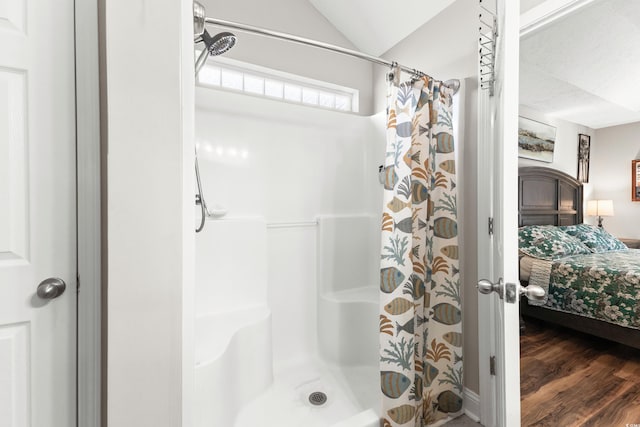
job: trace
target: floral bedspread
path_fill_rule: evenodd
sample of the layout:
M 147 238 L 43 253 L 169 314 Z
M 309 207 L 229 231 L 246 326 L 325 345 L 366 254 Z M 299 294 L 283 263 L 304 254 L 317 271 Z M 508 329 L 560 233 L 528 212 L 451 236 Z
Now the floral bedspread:
M 594 318 L 624 326 L 640 329 L 640 248 L 628 250 L 576 255 L 554 260 L 550 276 L 546 306 L 553 309 Z

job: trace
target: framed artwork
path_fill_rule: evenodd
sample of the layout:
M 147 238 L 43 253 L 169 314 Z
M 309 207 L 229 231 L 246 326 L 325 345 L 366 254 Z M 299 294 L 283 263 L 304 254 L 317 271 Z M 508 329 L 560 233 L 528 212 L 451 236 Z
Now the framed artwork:
M 632 192 L 632 201 L 640 201 L 640 159 L 632 160 L 632 180 L 631 184 Z
M 589 183 L 589 173 L 590 151 L 590 136 L 583 134 L 579 134 L 578 155 L 578 164 L 577 181 L 584 183 Z
M 519 117 L 518 124 L 518 153 L 519 157 L 545 162 L 552 162 L 555 145 L 556 131 L 555 127 L 523 117 Z

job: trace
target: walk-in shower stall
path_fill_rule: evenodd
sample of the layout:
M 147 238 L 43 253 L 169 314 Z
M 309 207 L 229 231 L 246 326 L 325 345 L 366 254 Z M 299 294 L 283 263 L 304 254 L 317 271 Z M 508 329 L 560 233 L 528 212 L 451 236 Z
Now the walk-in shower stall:
M 380 221 L 383 189 L 378 169 L 385 159 L 385 114 L 366 116 L 326 108 L 315 108 L 266 96 L 257 96 L 246 89 L 224 90 L 225 73 L 243 74 L 236 61 L 222 60 L 222 67 L 208 69 L 207 57 L 242 43 L 242 29 L 229 25 L 217 31 L 239 31 L 236 35 L 207 33 L 212 19 L 206 18 L 204 8 L 196 7 L 197 68 L 201 77 L 196 89 L 196 139 L 198 184 L 195 215 L 199 232 L 196 236 L 196 369 L 195 415 L 196 427 L 228 426 L 233 427 L 278 426 L 303 427 L 374 427 L 380 424 L 379 315 Z M 263 90 L 271 81 L 261 68 L 254 73 L 263 79 Z M 221 88 L 214 89 L 210 83 L 216 79 Z
M 372 124 L 373 118 L 307 108 L 200 87 L 196 89 L 196 132 L 202 181 L 210 209 L 227 211 L 223 217 L 209 217 L 202 231 L 196 235 L 196 418 L 198 426 L 376 426 L 378 422 L 379 393 L 378 352 L 378 296 L 379 240 L 377 206 L 381 191 L 376 169 L 383 155 L 383 137 Z

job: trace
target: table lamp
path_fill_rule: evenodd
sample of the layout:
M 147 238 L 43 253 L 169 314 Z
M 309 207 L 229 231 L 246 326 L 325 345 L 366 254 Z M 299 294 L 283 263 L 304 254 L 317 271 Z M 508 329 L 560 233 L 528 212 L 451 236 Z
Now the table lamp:
M 591 200 L 587 202 L 587 216 L 598 216 L 598 227 L 602 227 L 603 216 L 614 216 L 613 201 L 611 200 Z

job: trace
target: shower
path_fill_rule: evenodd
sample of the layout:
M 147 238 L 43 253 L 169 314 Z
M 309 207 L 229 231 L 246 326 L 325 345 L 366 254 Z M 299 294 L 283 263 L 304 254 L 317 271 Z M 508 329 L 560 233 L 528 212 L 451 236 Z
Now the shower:
M 195 68 L 196 76 L 205 62 L 209 55 L 214 56 L 224 54 L 234 46 L 236 42 L 236 37 L 233 33 L 227 32 L 221 32 L 212 37 L 209 34 L 205 29 L 199 39 L 206 45 L 196 62 Z
M 196 1 L 193 2 L 194 25 L 194 43 L 203 42 L 205 47 L 195 62 L 195 73 L 196 77 L 210 55 L 217 56 L 225 53 L 235 45 L 236 41 L 236 37 L 233 33 L 227 32 L 222 32 L 217 34 L 212 37 L 204 27 L 205 23 L 205 10 L 204 6 Z M 200 205 L 201 209 L 201 221 L 195 232 L 200 232 L 204 227 L 205 221 L 209 213 L 203 193 L 202 188 L 198 162 L 197 147 L 195 153 L 195 168 L 197 188 L 197 192 L 195 200 L 196 205 Z
M 447 130 L 454 125 L 450 96 L 459 88 L 459 81 L 440 82 L 415 69 L 351 49 L 261 27 L 207 16 L 201 5 L 194 5 L 194 43 L 200 43 L 195 69 L 200 70 L 209 55 L 217 55 L 232 47 L 236 37 L 219 31 L 249 33 L 242 43 L 248 63 L 221 60 L 202 69 L 198 79 L 212 83 L 196 89 L 194 132 L 199 141 L 217 141 L 206 147 L 197 197 L 207 224 L 195 237 L 194 382 L 193 398 L 194 426 L 378 427 L 382 416 L 389 418 L 388 425 L 405 425 L 417 415 L 437 416 L 439 421 L 462 409 L 461 333 L 450 329 L 429 341 L 421 330 L 419 347 L 413 329 L 426 330 L 422 312 L 428 313 L 432 300 L 445 327 L 461 324 L 461 310 L 452 304 L 458 297 L 456 282 L 439 295 L 425 287 L 427 268 L 409 269 L 412 253 L 419 250 L 423 260 L 432 246 L 411 246 L 422 236 L 403 236 L 414 217 L 397 220 L 396 210 L 407 214 L 414 200 L 422 200 L 421 214 L 455 211 L 456 194 L 445 200 L 440 207 L 430 206 L 423 190 L 436 182 L 397 178 L 395 167 L 407 173 L 416 162 L 411 154 L 387 156 L 385 137 L 399 117 L 403 151 L 411 148 L 413 134 L 448 158 L 435 164 L 443 169 L 454 166 L 453 134 Z M 342 92 L 356 111 L 359 105 L 376 108 L 345 95 L 363 90 L 368 100 L 377 93 L 368 63 L 320 57 L 311 48 L 292 51 L 284 41 L 358 59 L 389 68 L 400 81 L 399 86 L 388 85 L 403 108 L 420 105 L 422 125 L 429 133 L 412 132 L 416 126 L 408 114 L 390 115 L 348 114 L 352 109 L 335 108 Z M 438 269 L 439 278 L 458 269 L 457 243 L 433 256 L 438 265 L 445 262 L 448 272 Z M 394 214 L 380 222 L 383 194 L 394 187 L 400 195 L 383 205 Z M 297 103 L 285 98 L 285 85 L 300 78 L 301 86 Z M 306 94 L 308 100 L 317 95 L 318 103 L 304 105 L 302 90 L 311 77 L 322 77 Z M 223 207 L 219 216 L 210 197 L 211 216 L 201 194 L 203 185 Z M 437 181 L 439 191 L 454 186 L 453 169 Z M 388 166 L 383 184 L 378 182 L 377 167 L 382 160 Z M 443 141 L 432 142 L 433 121 L 437 121 Z M 299 16 L 301 20 L 324 22 L 314 11 Z M 390 399 L 403 399 L 402 403 L 386 409 L 382 404 Z M 447 216 L 443 221 L 458 233 L 456 220 Z M 381 260 L 406 266 L 381 268 Z M 431 381 L 436 386 L 456 388 L 431 392 Z M 424 152 L 420 166 L 434 163 Z M 444 320 L 440 312 L 446 308 L 453 316 Z M 334 76 L 335 66 L 340 68 L 345 78 Z M 390 301 L 381 306 L 381 291 Z M 411 78 L 400 80 L 400 73 L 408 74 Z M 418 230 L 429 228 L 424 220 Z M 243 11 L 226 10 L 232 16 Z M 327 102 L 320 105 L 321 92 Z M 264 59 L 264 51 L 274 54 Z

